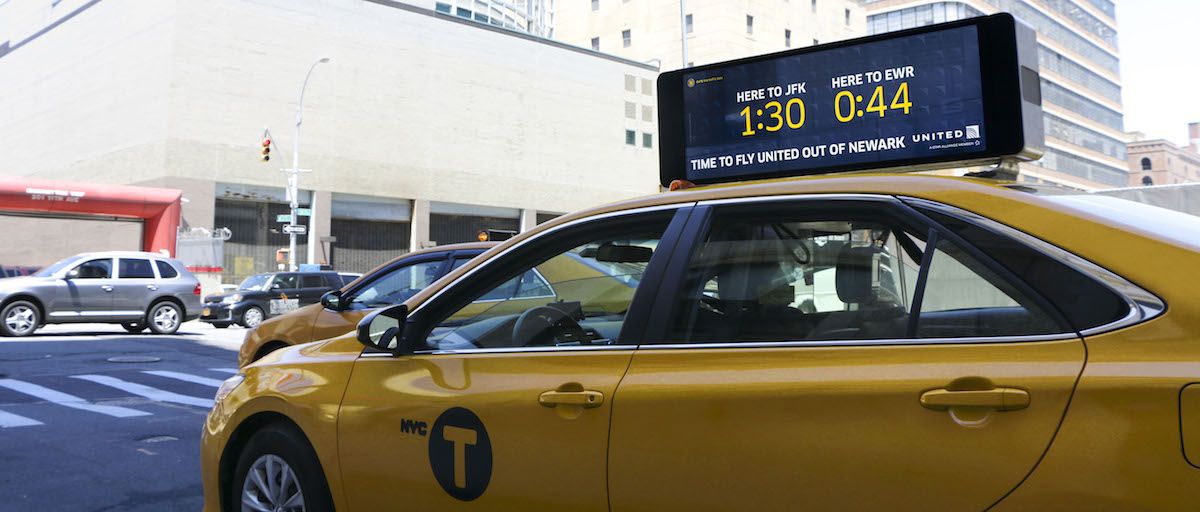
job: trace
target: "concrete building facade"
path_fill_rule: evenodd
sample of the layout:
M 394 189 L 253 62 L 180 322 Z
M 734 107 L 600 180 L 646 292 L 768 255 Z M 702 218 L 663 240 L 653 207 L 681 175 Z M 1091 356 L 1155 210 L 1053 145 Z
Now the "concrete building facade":
M 1189 145 L 1182 147 L 1164 139 L 1148 139 L 1142 132 L 1133 132 L 1129 134 L 1130 141 L 1127 146 L 1130 177 L 1130 186 L 1153 185 L 1171 185 L 1200 182 L 1200 122 L 1193 122 L 1188 124 Z
M 705 64 L 850 38 L 866 34 L 864 9 L 854 0 L 648 0 L 575 0 L 558 2 L 555 37 L 561 41 L 638 61 L 660 63 L 664 70 Z M 680 34 L 686 34 L 686 60 Z
M 916 0 L 864 0 L 869 33 L 874 34 L 1007 11 L 1036 29 L 1037 33 L 1047 151 L 1041 160 L 1020 165 L 1022 180 L 1030 182 L 1049 182 L 1086 190 L 1125 186 L 1129 179 L 1127 170 L 1115 3 L 1111 0 L 970 0 L 948 1 Z
M 307 68 L 321 56 L 333 59 L 315 68 L 305 94 L 300 167 L 313 170 L 300 178 L 302 206 L 313 210 L 299 262 L 313 243 L 313 261 L 360 272 L 413 248 L 474 239 L 479 228 L 526 229 L 559 213 L 657 191 L 656 127 L 639 114 L 655 105 L 653 91 L 636 86 L 654 79 L 656 67 L 598 53 L 428 8 L 386 0 L 155 0 L 25 0 L 0 4 L 0 172 L 5 175 L 176 188 L 184 191 L 184 227 L 231 228 L 225 254 L 226 282 L 249 273 L 275 269 L 274 250 L 288 245 L 276 217 L 286 212 L 283 168 L 290 164 L 299 89 Z M 279 149 L 267 163 L 258 159 L 263 128 L 270 128 Z M 64 254 L 27 248 L 20 256 L 46 264 Z M 626 116 L 631 103 L 639 115 Z

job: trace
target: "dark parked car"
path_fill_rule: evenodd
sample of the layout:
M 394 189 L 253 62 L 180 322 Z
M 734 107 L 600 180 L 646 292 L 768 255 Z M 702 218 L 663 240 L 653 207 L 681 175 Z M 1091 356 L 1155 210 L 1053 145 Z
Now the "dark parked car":
M 344 286 L 344 276 L 332 271 L 313 272 L 286 272 L 258 274 L 246 277 L 234 292 L 211 295 L 205 298 L 200 320 L 209 323 L 218 328 L 225 328 L 234 323 L 251 329 L 267 318 L 287 313 L 306 305 L 318 303 L 324 293 Z

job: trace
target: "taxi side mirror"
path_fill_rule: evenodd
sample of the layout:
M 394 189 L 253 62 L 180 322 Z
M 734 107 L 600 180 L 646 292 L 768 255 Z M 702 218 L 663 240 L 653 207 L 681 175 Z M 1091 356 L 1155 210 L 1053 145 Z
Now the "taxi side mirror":
M 79 278 L 80 274 L 79 269 L 77 268 L 71 270 L 65 274 L 64 278 L 68 280 L 75 279 Z
M 341 301 L 342 297 L 342 290 L 334 290 L 321 295 L 320 302 L 324 308 L 337 312 L 343 310 Z
M 360 321 L 357 328 L 357 340 L 367 347 L 399 355 L 406 353 L 402 343 L 402 335 L 408 312 L 406 305 L 400 304 L 376 310 L 369 314 Z

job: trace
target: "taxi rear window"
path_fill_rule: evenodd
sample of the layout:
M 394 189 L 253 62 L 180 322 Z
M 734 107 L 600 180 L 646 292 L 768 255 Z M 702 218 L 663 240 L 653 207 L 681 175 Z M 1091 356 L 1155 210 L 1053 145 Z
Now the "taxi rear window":
M 994 259 L 1048 300 L 1062 313 L 1077 331 L 1081 331 L 1115 322 L 1124 318 L 1129 312 L 1129 305 L 1121 296 L 1101 283 L 1063 263 L 1022 244 L 964 220 L 922 207 L 916 207 L 923 213 L 952 231 Z

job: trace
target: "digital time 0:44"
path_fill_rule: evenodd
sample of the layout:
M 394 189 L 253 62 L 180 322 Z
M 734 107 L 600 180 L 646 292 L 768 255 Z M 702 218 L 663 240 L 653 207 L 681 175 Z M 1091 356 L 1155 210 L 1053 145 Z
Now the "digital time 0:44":
M 912 106 L 909 96 L 908 82 L 901 82 L 891 97 L 891 102 L 885 102 L 886 94 L 884 86 L 876 86 L 865 106 L 862 109 L 863 95 L 856 95 L 850 90 L 839 91 L 834 98 L 834 113 L 839 122 L 845 123 L 872 113 L 882 118 L 888 110 L 902 110 L 905 115 L 910 113 Z M 806 117 L 805 102 L 799 98 L 791 98 L 784 103 L 772 101 L 753 111 L 750 106 L 744 107 L 739 114 L 744 118 L 745 129 L 740 135 L 751 136 L 759 133 L 755 130 L 765 130 L 769 132 L 775 132 L 787 127 L 791 129 L 799 129 L 804 125 Z M 754 123 L 755 115 L 759 118 L 760 122 Z

